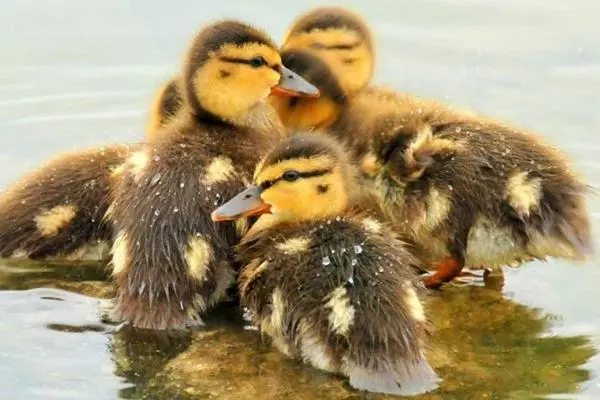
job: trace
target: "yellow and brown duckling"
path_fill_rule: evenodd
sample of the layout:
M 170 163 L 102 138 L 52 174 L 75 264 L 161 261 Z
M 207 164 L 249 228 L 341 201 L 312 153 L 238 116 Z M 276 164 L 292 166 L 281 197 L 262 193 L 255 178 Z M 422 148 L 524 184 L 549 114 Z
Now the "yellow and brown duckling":
M 282 57 L 284 65 L 291 64 L 290 68 L 318 87 L 322 95 L 318 97 L 293 97 L 271 96 L 271 101 L 284 125 L 290 131 L 327 128 L 337 134 L 338 139 L 351 140 L 361 133 L 352 125 L 344 124 L 345 109 L 349 100 L 363 89 L 369 82 L 373 74 L 375 53 L 373 36 L 365 21 L 356 13 L 341 7 L 318 7 L 294 20 L 288 31 L 281 47 Z M 173 120 L 182 103 L 182 91 L 179 77 L 175 77 L 159 88 L 156 92 L 149 116 L 148 135 L 152 135 L 161 127 Z M 352 129 L 352 134 L 344 134 L 348 129 Z
M 427 335 L 427 321 L 419 296 L 420 283 L 416 273 L 420 263 L 407 248 L 407 244 L 374 217 L 362 211 L 363 195 L 356 183 L 356 171 L 345 151 L 334 139 L 320 135 L 307 134 L 292 136 L 275 147 L 260 163 L 251 186 L 213 212 L 213 220 L 224 221 L 252 215 L 261 215 L 237 248 L 239 259 L 243 264 L 238 281 L 242 304 L 247 308 L 261 331 L 269 335 L 278 349 L 290 357 L 300 359 L 317 368 L 349 377 L 350 384 L 357 389 L 403 395 L 415 394 L 434 389 L 439 379 L 423 355 L 424 341 Z
M 277 48 L 264 33 L 238 21 L 223 21 L 207 26 L 194 39 L 186 57 L 182 79 L 185 100 L 176 120 L 154 135 L 124 165 L 116 187 L 110 213 L 116 234 L 112 252 L 113 274 L 117 289 L 113 318 L 127 321 L 136 327 L 155 329 L 177 328 L 201 323 L 200 316 L 207 308 L 221 300 L 235 276 L 230 250 L 239 237 L 234 224 L 214 224 L 209 216 L 214 207 L 241 190 L 252 179 L 252 172 L 261 154 L 261 149 L 268 149 L 271 141 L 281 136 L 282 127 L 267 99 L 272 91 L 288 95 L 318 95 L 317 89 L 283 66 Z
M 381 88 L 368 86 L 374 63 L 373 39 L 368 27 L 359 16 L 340 8 L 315 9 L 299 18 L 290 30 L 283 46 L 282 57 L 288 66 L 320 88 L 322 95 L 319 99 L 271 99 L 285 124 L 295 128 L 319 128 L 339 138 L 352 150 L 366 173 L 374 176 L 383 205 L 396 229 L 409 233 L 423 249 L 423 256 L 433 263 L 438 273 L 426 279 L 427 286 L 436 287 L 459 274 L 463 266 L 493 268 L 551 256 L 580 259 L 591 251 L 590 224 L 585 205 L 586 186 L 575 176 L 565 158 L 557 151 L 532 134 L 502 125 L 498 122 L 427 100 Z
M 472 268 L 495 268 L 507 265 L 517 265 L 524 261 L 557 257 L 573 260 L 584 260 L 592 251 L 590 224 L 585 197 L 589 189 L 572 171 L 568 161 L 560 152 L 533 134 L 484 118 L 454 112 L 447 108 L 431 103 L 423 103 L 416 111 L 411 100 L 408 107 L 400 100 L 387 116 L 383 114 L 378 128 L 373 129 L 375 162 L 373 168 L 375 183 L 388 217 L 420 245 L 425 256 L 437 266 L 437 273 L 426 280 L 427 286 L 436 287 L 455 278 L 465 266 Z
M 129 146 L 111 146 L 102 148 L 67 154 L 58 157 L 15 183 L 0 196 L 0 257 L 26 257 L 37 259 L 56 257 L 67 258 L 103 258 L 107 256 L 112 238 L 111 224 L 103 218 L 110 203 L 111 176 L 113 169 L 126 160 L 131 151 Z
M 374 39 L 370 29 L 366 23 L 358 14 L 341 7 L 319 7 L 299 17 L 291 26 L 282 45 L 282 58 L 289 67 L 319 88 L 322 95 L 318 98 L 287 99 L 273 97 L 271 101 L 286 128 L 293 130 L 317 129 L 329 133 L 345 144 L 358 157 L 368 151 L 368 138 L 364 136 L 364 131 L 357 126 L 353 106 L 354 99 L 362 93 L 371 80 L 374 70 L 375 56 Z

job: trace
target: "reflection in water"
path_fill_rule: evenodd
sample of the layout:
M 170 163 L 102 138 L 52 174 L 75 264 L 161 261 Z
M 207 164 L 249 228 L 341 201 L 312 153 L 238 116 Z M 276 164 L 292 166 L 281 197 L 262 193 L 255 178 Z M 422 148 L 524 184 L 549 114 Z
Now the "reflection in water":
M 574 393 L 589 377 L 589 372 L 580 367 L 595 353 L 589 341 L 586 337 L 567 337 L 545 336 L 552 319 L 538 310 L 526 307 L 504 298 L 498 291 L 482 287 L 464 286 L 451 288 L 431 295 L 428 305 L 435 332 L 431 341 L 430 360 L 444 380 L 438 391 L 414 399 L 442 399 L 527 398 L 554 393 Z M 270 398 L 324 399 L 359 398 L 360 394 L 350 389 L 344 380 L 335 378 L 288 359 L 272 349 L 255 333 L 236 326 L 218 327 L 196 334 L 189 349 L 170 362 L 157 378 L 162 382 L 168 382 L 166 388 L 204 398 L 209 397 L 239 399 Z M 161 388 L 157 387 L 152 395 L 161 398 Z M 374 398 L 385 398 L 382 396 L 368 395 Z
M 21 290 L 44 287 L 68 290 L 95 297 L 109 298 L 112 294 L 112 288 L 108 281 L 110 275 L 106 266 L 97 262 L 69 261 L 39 261 L 7 259 L 0 259 L 0 290 Z
M 155 378 L 164 368 L 167 363 L 188 348 L 191 342 L 192 333 L 183 331 L 167 332 L 156 332 L 123 327 L 116 332 L 108 346 L 108 350 L 116 366 L 115 374 L 126 379 L 131 385 L 119 391 L 119 398 L 130 399 L 144 398 L 148 391 L 157 390 L 156 385 L 163 386 Z M 159 389 L 162 398 L 172 398 L 174 394 L 181 399 L 181 393 L 163 393 L 163 389 Z
M 10 373 L 0 373 L 0 385 L 16 398 L 54 398 L 52 390 L 60 389 L 60 393 L 78 393 L 67 398 L 95 398 L 156 399 L 216 398 L 231 399 L 280 398 L 311 399 L 384 398 L 380 396 L 361 394 L 352 390 L 345 381 L 286 358 L 275 350 L 255 331 L 246 329 L 237 307 L 230 304 L 216 310 L 206 318 L 207 327 L 191 333 L 179 332 L 156 334 L 147 331 L 122 328 L 111 334 L 111 328 L 98 322 L 98 300 L 58 290 L 44 289 L 24 291 L 0 291 L 0 308 L 4 321 L 4 340 L 0 342 L 0 371 L 7 366 L 22 372 L 27 370 L 27 365 L 40 365 L 54 373 L 51 377 L 33 374 L 25 385 L 12 381 Z M 553 319 L 539 310 L 524 306 L 503 297 L 494 284 L 501 285 L 501 278 L 488 281 L 488 287 L 472 285 L 452 286 L 430 295 L 427 304 L 434 329 L 428 358 L 444 380 L 439 390 L 416 399 L 532 398 L 554 393 L 574 393 L 591 375 L 582 367 L 594 353 L 589 340 L 583 336 L 565 337 L 547 335 Z M 103 265 L 22 264 L 14 262 L 0 267 L 0 289 L 28 289 L 38 284 L 55 287 L 68 287 L 72 290 L 104 296 L 109 292 Z M 104 393 L 93 391 L 82 394 L 83 388 L 94 388 L 104 381 Z M 30 357 L 42 348 L 44 359 Z M 46 391 L 34 392 L 41 381 Z M 85 352 L 72 346 L 86 344 Z

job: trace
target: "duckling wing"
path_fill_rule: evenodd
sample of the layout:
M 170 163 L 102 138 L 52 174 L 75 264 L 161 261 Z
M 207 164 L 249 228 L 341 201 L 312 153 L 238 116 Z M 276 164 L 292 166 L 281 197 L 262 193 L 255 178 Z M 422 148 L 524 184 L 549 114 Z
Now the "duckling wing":
M 373 391 L 400 394 L 416 393 L 434 389 L 438 378 L 423 356 L 422 348 L 426 325 L 425 315 L 418 296 L 416 269 L 418 262 L 403 244 L 374 220 L 364 219 L 277 227 L 253 238 L 251 255 L 246 261 L 239 278 L 239 285 L 242 301 L 262 330 L 273 338 L 274 345 L 290 357 L 298 357 L 317 368 L 346 375 L 355 388 Z M 239 247 L 240 257 L 244 259 L 244 243 Z
M 24 255 L 35 259 L 55 256 L 68 257 L 83 255 L 86 246 L 98 244 L 112 239 L 111 226 L 103 219 L 110 203 L 109 196 L 112 173 L 126 158 L 130 151 L 128 146 L 113 146 L 62 155 L 17 182 L 0 197 L 0 256 L 5 257 Z

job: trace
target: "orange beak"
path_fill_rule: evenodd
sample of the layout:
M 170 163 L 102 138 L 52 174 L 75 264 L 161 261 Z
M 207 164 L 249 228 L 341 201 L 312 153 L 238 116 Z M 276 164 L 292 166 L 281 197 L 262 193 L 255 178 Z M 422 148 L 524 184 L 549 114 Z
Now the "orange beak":
M 296 97 L 319 97 L 320 93 L 318 89 L 296 73 L 281 65 L 279 69 L 281 76 L 280 80 L 277 85 L 271 88 L 271 94 L 283 96 Z
M 270 205 L 266 204 L 260 197 L 262 190 L 262 188 L 258 186 L 250 186 L 227 202 L 212 212 L 211 217 L 213 221 L 218 222 L 229 221 L 251 216 L 258 216 L 266 213 L 270 213 Z

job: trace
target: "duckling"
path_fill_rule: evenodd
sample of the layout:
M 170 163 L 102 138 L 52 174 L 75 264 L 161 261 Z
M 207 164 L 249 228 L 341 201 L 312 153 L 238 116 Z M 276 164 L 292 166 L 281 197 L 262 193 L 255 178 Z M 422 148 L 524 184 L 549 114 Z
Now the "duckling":
M 357 13 L 341 7 L 319 7 L 297 18 L 291 26 L 282 44 L 282 58 L 289 67 L 319 88 L 322 95 L 318 98 L 287 98 L 272 97 L 271 101 L 285 126 L 292 131 L 314 129 L 330 134 L 343 142 L 359 159 L 368 149 L 368 139 L 364 134 L 364 130 L 358 129 L 352 105 L 356 97 L 361 95 L 371 80 L 374 70 L 375 58 L 374 37 L 366 22 Z
M 332 138 L 322 135 L 305 134 L 292 136 L 284 140 L 265 156 L 257 168 L 254 179 L 255 184 L 212 212 L 213 221 L 225 221 L 257 214 L 259 218 L 237 247 L 238 258 L 243 265 L 238 281 L 241 300 L 261 330 L 272 338 L 273 344 L 288 357 L 298 358 L 317 368 L 349 377 L 350 384 L 357 389 L 401 395 L 415 394 L 434 389 L 439 381 L 423 354 L 424 341 L 428 332 L 425 312 L 419 296 L 421 285 L 415 272 L 419 262 L 399 237 L 370 214 L 362 211 L 363 195 L 356 184 L 357 173 L 344 148 Z
M 178 77 L 169 80 L 156 91 L 150 110 L 148 118 L 147 129 L 146 136 L 151 137 L 171 121 L 182 107 L 184 100 L 180 86 Z
M 344 120 L 344 110 L 349 100 L 358 93 L 370 82 L 374 69 L 374 40 L 370 29 L 364 20 L 356 13 L 341 7 L 318 7 L 296 19 L 290 27 L 281 46 L 283 63 L 319 88 L 321 97 L 296 97 L 270 96 L 271 103 L 276 110 L 285 127 L 290 131 L 327 128 L 340 139 L 351 140 L 360 136 L 359 131 L 353 130 L 353 134 L 345 134 L 348 129 L 352 129 L 352 125 L 331 126 Z M 178 82 L 179 78 L 175 77 L 170 80 L 157 91 L 149 117 L 148 135 L 152 135 L 157 129 L 172 120 L 177 111 L 181 107 L 182 89 Z
M 425 280 L 428 287 L 438 287 L 461 273 L 462 267 L 496 269 L 503 265 L 518 265 L 524 262 L 551 256 L 582 259 L 591 252 L 590 226 L 584 199 L 586 187 L 573 173 L 564 156 L 535 136 L 465 110 L 461 110 L 406 93 L 400 93 L 381 87 L 369 86 L 374 62 L 373 38 L 367 25 L 358 16 L 339 8 L 325 8 L 306 13 L 292 26 L 283 46 L 282 57 L 286 65 L 317 86 L 323 95 L 317 99 L 271 99 L 285 124 L 294 128 L 316 127 L 342 140 L 360 163 L 363 171 L 374 181 L 384 209 L 395 229 L 409 234 L 422 248 L 422 255 L 438 272 Z M 453 154 L 459 147 L 461 156 Z M 570 189 L 563 194 L 561 187 Z
M 108 257 L 109 244 L 112 238 L 112 230 L 110 224 L 104 217 L 110 203 L 110 193 L 111 175 L 116 167 L 126 160 L 131 150 L 130 146 L 122 145 L 115 145 L 106 147 L 62 155 L 24 177 L 15 183 L 0 196 L 0 257 L 26 257 L 34 259 L 55 258 L 64 258 L 79 259 L 83 258 L 102 259 Z
M 200 314 L 223 299 L 226 290 L 234 280 L 235 269 L 230 250 L 244 230 L 244 223 L 238 225 L 238 232 L 234 223 L 215 225 L 210 218 L 210 211 L 225 199 L 238 192 L 251 180 L 253 170 L 263 150 L 282 135 L 281 123 L 266 100 L 271 92 L 283 95 L 319 95 L 316 88 L 283 66 L 277 48 L 266 34 L 241 22 L 227 20 L 208 25 L 195 37 L 187 54 L 181 78 L 184 102 L 174 121 L 152 136 L 125 163 L 115 187 L 110 213 L 115 235 L 112 251 L 113 274 L 117 291 L 112 318 L 125 321 L 138 328 L 157 329 L 181 328 L 201 324 Z
M 413 101 L 405 103 L 399 100 L 372 126 L 374 163 L 371 173 L 388 217 L 422 247 L 423 253 L 438 270 L 425 280 L 428 287 L 437 287 L 459 275 L 463 267 L 496 269 L 505 265 L 517 266 L 526 261 L 556 257 L 579 261 L 593 253 L 589 219 L 585 197 L 589 189 L 573 171 L 566 157 L 534 134 L 479 116 L 463 114 L 437 104 L 423 102 L 416 110 Z

